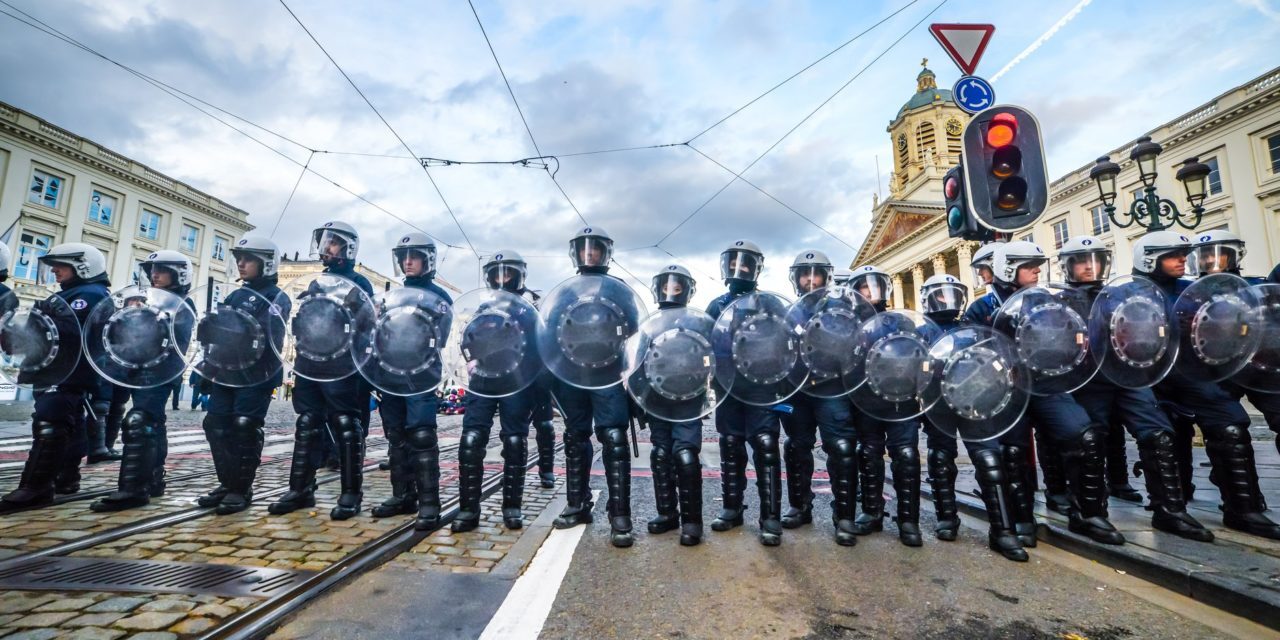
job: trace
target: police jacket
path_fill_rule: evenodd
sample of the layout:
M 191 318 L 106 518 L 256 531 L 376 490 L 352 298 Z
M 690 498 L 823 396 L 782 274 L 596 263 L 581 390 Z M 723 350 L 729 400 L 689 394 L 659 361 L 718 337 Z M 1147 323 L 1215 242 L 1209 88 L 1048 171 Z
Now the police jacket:
M 41 372 L 23 373 L 19 375 L 19 383 L 37 386 L 49 386 L 56 384 L 62 390 L 85 393 L 95 391 L 99 383 L 99 377 L 87 358 L 83 355 L 80 343 L 82 334 L 81 329 L 86 323 L 93 308 L 110 295 L 108 288 L 110 284 L 108 277 L 103 274 L 97 277 L 86 280 L 77 277 L 61 286 L 61 290 L 53 295 L 65 301 L 76 317 L 78 324 L 68 322 L 56 322 L 63 341 L 75 341 L 75 348 L 63 349 L 57 358 L 76 357 L 78 361 L 69 377 L 60 382 L 55 379 L 42 378 Z M 58 359 L 47 370 L 63 370 Z
M 713 319 L 717 320 L 725 308 L 730 305 L 733 301 L 740 297 L 756 291 L 754 283 L 750 288 L 745 288 L 735 291 L 732 289 L 716 298 L 709 304 L 706 310 L 707 314 Z
M 450 295 L 441 287 L 433 282 L 433 276 L 416 276 L 406 277 L 404 281 L 404 287 L 423 289 L 434 293 L 451 305 L 453 301 Z M 451 327 L 449 322 L 443 322 L 439 328 L 443 340 L 447 340 Z M 437 376 L 441 372 L 442 364 L 441 359 L 437 357 L 431 369 Z M 443 341 L 437 347 L 442 350 L 446 347 Z
M 255 319 L 270 339 L 277 342 L 274 348 L 268 348 L 263 351 L 257 366 L 273 369 L 277 372 L 260 386 L 271 388 L 279 386 L 283 383 L 283 372 L 277 352 L 283 345 L 278 343 L 285 335 L 284 319 L 290 317 L 292 304 L 288 297 L 282 295 L 276 277 L 247 279 L 241 287 L 233 291 L 222 301 L 222 305 L 244 312 Z M 281 307 L 277 313 L 272 313 L 272 304 L 277 304 Z
M 341 276 L 349 280 L 371 297 L 374 295 L 373 288 L 368 279 L 364 276 L 355 271 L 354 265 L 348 260 L 343 260 L 338 263 L 326 266 L 322 272 Z

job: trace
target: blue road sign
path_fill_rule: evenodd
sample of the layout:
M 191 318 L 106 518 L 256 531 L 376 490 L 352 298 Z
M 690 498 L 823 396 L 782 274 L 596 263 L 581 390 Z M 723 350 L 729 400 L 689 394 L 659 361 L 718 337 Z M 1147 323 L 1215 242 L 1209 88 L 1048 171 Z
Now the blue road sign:
M 971 114 L 975 114 L 992 106 L 995 102 L 994 90 L 988 81 L 978 76 L 962 76 L 953 87 L 953 97 L 957 105 L 963 110 Z

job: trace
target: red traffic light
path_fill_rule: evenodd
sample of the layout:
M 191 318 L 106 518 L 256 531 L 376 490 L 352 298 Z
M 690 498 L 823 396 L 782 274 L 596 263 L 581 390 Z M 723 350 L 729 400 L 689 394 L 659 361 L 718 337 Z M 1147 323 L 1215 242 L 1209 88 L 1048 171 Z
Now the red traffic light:
M 944 197 L 949 200 L 956 198 L 959 192 L 959 180 L 953 175 L 949 175 L 944 182 Z
M 1012 113 L 1001 113 L 995 115 L 990 122 L 986 136 L 987 145 L 998 148 L 1006 146 L 1013 142 L 1017 128 L 1017 119 Z

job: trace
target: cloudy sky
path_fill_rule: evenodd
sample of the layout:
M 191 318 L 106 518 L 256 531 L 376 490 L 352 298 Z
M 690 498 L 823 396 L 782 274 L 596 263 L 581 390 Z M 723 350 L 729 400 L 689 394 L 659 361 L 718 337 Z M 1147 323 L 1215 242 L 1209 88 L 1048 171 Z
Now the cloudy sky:
M 559 155 L 557 181 L 585 218 L 615 236 L 620 265 L 644 281 L 676 256 L 696 273 L 703 304 L 721 290 L 716 265 L 720 248 L 738 237 L 754 239 L 766 250 L 766 288 L 789 293 L 785 267 L 799 250 L 815 246 L 847 264 L 869 227 L 872 200 L 892 165 L 886 125 L 911 93 L 924 56 L 947 88 L 959 74 L 924 28 L 930 22 L 992 22 L 998 27 L 978 74 L 992 76 L 1081 4 L 1079 0 L 1011 1 L 927 0 L 789 2 L 474 0 L 542 155 Z M 441 273 L 466 291 L 477 284 L 476 255 L 512 247 L 529 257 L 533 285 L 547 290 L 571 274 L 565 241 L 582 223 L 546 170 L 509 165 L 449 166 L 429 169 L 461 229 L 416 161 L 279 2 L 268 0 L 101 2 L 2 0 L 0 12 L 28 13 L 90 48 L 272 132 L 220 115 L 256 141 L 195 110 L 120 68 L 8 17 L 0 15 L 0 98 L 196 186 L 250 212 L 250 221 L 269 234 L 298 183 L 274 237 L 288 251 L 306 251 L 306 231 L 324 219 L 345 219 L 362 231 L 362 261 L 389 273 L 389 247 L 409 226 L 394 215 L 448 243 Z M 1124 2 L 1095 0 L 998 79 L 998 100 L 1030 107 L 1045 126 L 1051 175 L 1058 176 L 1278 64 L 1274 44 L 1280 41 L 1280 4 L 1276 0 Z M 506 161 L 538 155 L 466 1 L 359 2 L 288 0 L 290 7 L 417 156 L 473 161 Z M 864 30 L 858 39 L 768 96 L 701 135 L 709 126 Z M 744 175 L 796 213 L 714 164 L 741 171 L 786 136 Z M 693 145 L 588 155 L 588 151 L 687 142 Z

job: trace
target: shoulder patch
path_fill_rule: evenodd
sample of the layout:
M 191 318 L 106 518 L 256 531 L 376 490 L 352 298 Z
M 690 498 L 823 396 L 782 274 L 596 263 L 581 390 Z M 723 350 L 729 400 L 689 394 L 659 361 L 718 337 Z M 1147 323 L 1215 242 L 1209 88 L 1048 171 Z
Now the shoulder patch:
M 88 302 L 83 299 L 76 299 L 70 303 L 70 308 L 77 310 L 82 310 L 88 307 Z

